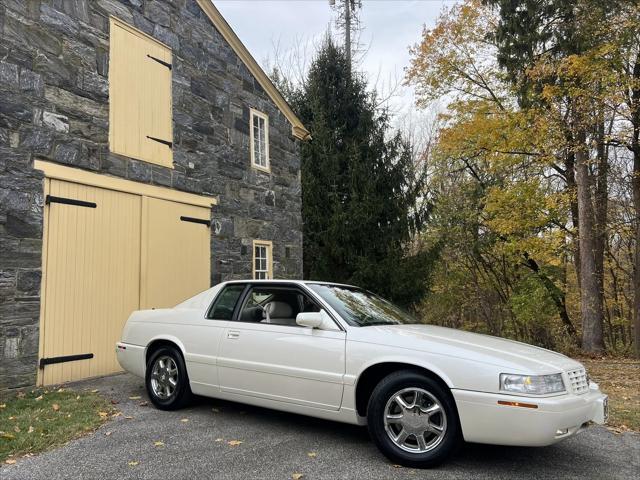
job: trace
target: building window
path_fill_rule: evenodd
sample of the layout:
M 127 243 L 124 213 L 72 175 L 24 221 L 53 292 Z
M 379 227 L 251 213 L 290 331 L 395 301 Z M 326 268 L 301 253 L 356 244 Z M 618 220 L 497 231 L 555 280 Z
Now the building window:
M 268 241 L 254 240 L 253 245 L 253 278 L 258 280 L 271 279 L 273 278 L 272 271 L 272 242 Z
M 172 123 L 172 50 L 148 35 L 111 16 L 110 21 L 109 99 L 109 144 L 111 152 L 171 168 L 173 164 L 172 148 L 173 144 Z
M 250 121 L 250 137 L 251 161 L 254 168 L 269 172 L 270 171 L 269 152 L 269 131 L 268 116 L 265 114 L 251 108 Z

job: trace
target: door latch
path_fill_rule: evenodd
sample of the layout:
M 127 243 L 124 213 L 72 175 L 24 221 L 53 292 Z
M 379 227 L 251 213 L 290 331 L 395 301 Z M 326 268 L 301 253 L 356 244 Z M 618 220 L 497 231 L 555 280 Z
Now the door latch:
M 231 330 L 227 332 L 227 338 L 230 339 L 238 339 L 240 335 L 240 333 L 239 331 Z

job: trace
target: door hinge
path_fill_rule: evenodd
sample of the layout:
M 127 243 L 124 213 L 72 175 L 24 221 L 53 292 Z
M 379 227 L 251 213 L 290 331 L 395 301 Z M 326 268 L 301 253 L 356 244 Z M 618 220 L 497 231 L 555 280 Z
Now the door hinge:
M 158 58 L 151 55 L 147 54 L 147 57 L 157 62 L 166 67 L 170 70 L 172 70 L 172 64 L 164 61 Z
M 209 227 L 211 223 L 210 220 L 203 219 L 192 217 L 185 216 L 181 216 L 180 219 L 182 221 L 200 224 L 207 225 L 205 226 Z
M 47 195 L 45 200 L 45 204 L 56 203 L 71 205 L 92 208 L 97 208 L 97 203 L 79 200 L 49 195 Z
M 39 362 L 39 368 L 42 369 L 47 365 L 62 363 L 79 360 L 90 359 L 94 357 L 94 353 L 88 353 L 86 354 L 82 354 L 63 356 L 54 357 L 46 358 L 41 358 Z
M 146 138 L 166 145 L 170 148 L 172 148 L 172 142 L 170 141 L 165 140 L 150 136 L 147 135 Z

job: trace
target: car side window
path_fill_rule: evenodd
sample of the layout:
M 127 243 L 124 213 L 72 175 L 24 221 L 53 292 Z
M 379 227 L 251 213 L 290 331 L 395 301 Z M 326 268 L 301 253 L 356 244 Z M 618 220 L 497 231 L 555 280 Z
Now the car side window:
M 320 311 L 313 305 L 313 301 L 300 291 L 296 289 L 264 287 L 253 287 L 247 295 L 243 303 L 238 320 L 242 322 L 257 323 L 291 326 L 299 327 L 296 322 L 296 317 L 298 313 L 308 311 Z
M 207 318 L 218 320 L 231 320 L 233 316 L 234 310 L 240 296 L 245 289 L 245 285 L 241 284 L 233 284 L 227 286 L 220 292 L 209 311 Z

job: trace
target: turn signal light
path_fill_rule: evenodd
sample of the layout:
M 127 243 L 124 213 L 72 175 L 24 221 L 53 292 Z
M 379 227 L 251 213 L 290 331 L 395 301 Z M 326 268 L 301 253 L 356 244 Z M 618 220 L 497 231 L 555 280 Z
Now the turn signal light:
M 519 407 L 537 409 L 539 405 L 526 403 L 509 401 L 498 401 L 497 403 L 500 405 Z

